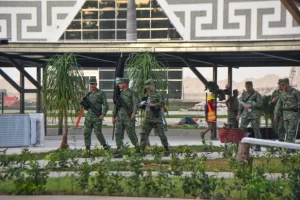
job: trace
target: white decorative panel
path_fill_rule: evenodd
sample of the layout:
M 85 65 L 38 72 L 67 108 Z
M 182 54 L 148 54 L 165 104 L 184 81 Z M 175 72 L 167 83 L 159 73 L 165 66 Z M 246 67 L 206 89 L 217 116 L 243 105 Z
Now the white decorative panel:
M 280 0 L 157 0 L 179 33 L 186 41 L 205 40 L 254 40 L 277 39 L 287 39 L 296 38 L 300 39 L 300 27 L 281 3 Z
M 78 12 L 82 6 L 85 0 L 16 0 L 0 0 L 0 38 L 8 38 L 11 42 L 20 41 L 39 41 L 52 42 L 57 41 Z

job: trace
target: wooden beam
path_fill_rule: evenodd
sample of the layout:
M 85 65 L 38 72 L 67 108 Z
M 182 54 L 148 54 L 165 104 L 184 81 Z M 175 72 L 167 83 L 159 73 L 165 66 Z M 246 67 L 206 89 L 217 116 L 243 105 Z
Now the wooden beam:
M 299 3 L 300 3 L 300 0 L 281 0 L 282 3 L 290 13 L 300 26 L 300 11 L 298 7 L 296 6 L 296 2 Z

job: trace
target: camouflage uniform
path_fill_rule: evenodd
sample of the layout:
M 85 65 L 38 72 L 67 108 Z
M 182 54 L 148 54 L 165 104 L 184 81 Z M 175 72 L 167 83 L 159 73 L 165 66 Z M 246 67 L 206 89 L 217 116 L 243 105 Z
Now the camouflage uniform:
M 262 105 L 262 101 L 261 96 L 257 91 L 253 90 L 253 92 L 248 93 L 250 92 L 244 91 L 242 95 L 239 100 L 240 101 L 239 112 L 239 116 L 241 116 L 241 121 L 240 128 L 246 131 L 248 125 L 251 121 L 251 125 L 255 134 L 255 138 L 261 138 L 260 127 L 260 109 Z M 251 107 L 248 109 L 244 109 L 243 104 L 251 104 Z M 252 86 L 252 82 L 247 80 L 246 85 L 247 86 Z M 251 96 L 250 97 L 250 98 L 247 97 Z M 247 102 L 244 101 L 248 100 L 247 101 Z
M 134 146 L 138 146 L 138 140 L 135 131 L 135 120 L 131 120 L 131 115 L 132 113 L 137 114 L 138 112 L 138 98 L 136 92 L 128 88 L 124 91 L 121 91 L 120 96 L 124 101 L 128 107 L 129 113 L 122 107 L 120 107 L 117 113 L 116 120 L 116 133 L 115 131 L 116 137 L 116 144 L 118 149 L 120 149 L 123 145 L 123 141 L 124 133 L 125 129 L 131 142 Z M 119 83 L 125 82 L 123 81 L 128 81 L 130 80 L 124 78 L 119 80 L 121 81 Z M 113 116 L 115 116 L 117 107 L 115 105 L 113 112 Z
M 102 133 L 102 120 L 93 112 L 91 108 L 89 108 L 85 118 L 85 122 L 84 123 L 85 127 L 84 132 L 84 136 L 85 144 L 87 149 L 90 149 L 91 143 L 91 134 L 93 129 L 96 136 L 98 140 L 104 148 L 107 148 L 108 146 L 104 137 Z M 93 92 L 91 92 L 88 96 L 88 98 L 93 105 L 98 109 L 96 110 L 101 110 L 101 115 L 106 115 L 107 112 L 109 108 L 106 96 L 104 92 L 98 89 L 97 89 Z M 96 84 L 97 82 L 96 80 L 92 79 L 91 78 L 90 83 L 91 84 Z
M 283 114 L 282 109 L 278 114 L 277 119 L 278 117 L 278 121 L 277 122 L 272 119 L 273 121 L 273 128 L 274 132 L 278 135 L 279 140 L 282 141 L 284 140 L 285 132 L 284 125 Z M 270 99 L 269 103 L 273 108 L 275 112 L 275 109 L 276 103 L 272 103 L 272 99 L 274 98 L 278 100 L 280 95 L 282 91 L 278 89 L 274 91 L 273 92 L 271 96 L 271 101 Z M 274 114 L 275 116 L 275 113 Z
M 295 140 L 296 131 L 298 120 L 298 112 L 293 111 L 293 108 L 298 106 L 300 103 L 300 92 L 294 88 L 290 88 L 290 90 L 288 91 L 283 91 L 279 97 L 279 99 L 275 107 L 275 112 L 274 112 L 276 116 L 279 116 L 281 112 L 283 112 L 284 128 L 285 126 L 286 134 L 287 134 L 286 141 L 290 142 L 294 142 Z M 282 84 L 288 83 L 290 81 L 287 79 L 283 79 L 281 83 Z
M 164 100 L 160 92 L 154 91 L 155 92 L 148 93 L 148 97 L 147 102 L 152 104 L 154 106 L 150 107 L 146 106 L 146 110 L 145 108 L 146 114 L 145 119 L 142 127 L 141 138 L 141 147 L 143 151 L 146 147 L 147 138 L 148 138 L 153 127 L 156 134 L 157 133 L 160 138 L 161 142 L 164 147 L 166 152 L 168 152 L 169 151 L 168 146 L 168 140 L 165 134 L 164 127 L 161 114 L 161 109 L 165 104 Z M 153 84 L 152 80 L 147 80 L 145 83 L 145 87 L 149 87 Z
M 238 128 L 239 126 L 239 121 L 236 119 L 238 115 L 239 107 L 239 101 L 237 97 L 238 96 L 234 96 L 230 97 L 227 101 L 226 104 L 228 107 L 228 119 L 229 123 L 231 123 L 230 127 L 233 128 Z M 238 92 L 237 90 L 236 92 Z

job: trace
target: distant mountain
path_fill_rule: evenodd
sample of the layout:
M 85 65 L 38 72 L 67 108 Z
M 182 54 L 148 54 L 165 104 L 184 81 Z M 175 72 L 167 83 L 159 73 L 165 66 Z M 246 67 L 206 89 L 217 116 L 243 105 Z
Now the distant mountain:
M 244 81 L 238 82 L 233 81 L 233 89 L 238 89 L 241 93 L 245 88 L 245 82 L 248 81 L 252 81 L 255 89 L 261 93 L 263 95 L 267 95 L 272 94 L 273 90 L 277 88 L 277 83 L 279 78 L 286 78 L 284 77 L 279 77 L 278 75 L 270 74 L 260 78 L 253 78 L 245 79 Z M 197 78 L 185 77 L 183 79 L 183 96 L 184 100 L 201 100 L 205 99 L 205 87 L 201 81 Z M 300 83 L 300 76 L 298 73 L 297 75 L 294 79 L 294 84 L 297 85 L 297 89 L 299 89 Z M 224 88 L 228 81 L 226 80 L 222 80 L 218 81 L 218 86 L 222 89 Z

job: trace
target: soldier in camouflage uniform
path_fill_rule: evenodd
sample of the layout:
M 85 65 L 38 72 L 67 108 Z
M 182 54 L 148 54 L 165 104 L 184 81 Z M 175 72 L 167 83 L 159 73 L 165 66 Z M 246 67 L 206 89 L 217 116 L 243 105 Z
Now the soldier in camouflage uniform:
M 280 113 L 279 111 L 277 118 L 279 120 L 275 121 L 272 118 L 273 122 L 273 129 L 274 131 L 277 135 L 279 139 L 279 141 L 284 141 L 285 132 L 284 125 L 283 114 L 282 109 Z M 275 111 L 275 107 L 280 95 L 282 91 L 282 87 L 281 87 L 280 83 L 282 80 L 283 79 L 279 79 L 278 84 L 278 89 L 274 91 L 273 92 L 271 96 L 271 101 L 270 99 L 269 104 L 273 107 L 274 111 Z M 275 113 L 274 112 L 274 117 L 275 115 Z
M 233 96 L 229 98 L 226 102 L 226 106 L 228 107 L 228 119 L 231 128 L 238 128 L 239 124 L 239 121 L 235 118 L 238 116 L 239 104 L 238 95 L 239 93 L 237 89 L 233 90 Z
M 165 151 L 165 156 L 169 156 L 170 152 L 168 146 L 168 142 L 167 138 L 165 134 L 164 127 L 161 114 L 161 109 L 165 104 L 162 94 L 155 90 L 154 82 L 150 79 L 145 82 L 145 88 L 147 88 L 148 96 L 145 110 L 146 114 L 144 122 L 142 127 L 141 138 L 141 147 L 143 151 L 146 147 L 146 142 L 153 127 L 156 134 L 157 133 L 160 138 L 161 142 L 164 147 Z
M 85 145 L 87 150 L 90 150 L 91 142 L 91 134 L 93 129 L 96 136 L 99 141 L 103 147 L 106 150 L 110 148 L 107 144 L 105 139 L 102 133 L 102 123 L 103 119 L 107 112 L 109 108 L 107 100 L 105 93 L 97 88 L 97 80 L 95 79 L 90 79 L 90 92 L 87 97 L 97 110 L 101 111 L 101 115 L 97 117 L 97 113 L 96 115 L 91 108 L 88 109 L 88 113 L 86 115 L 84 124 L 85 126 L 84 133 L 84 137 Z
M 275 107 L 275 110 L 274 121 L 278 121 L 278 117 L 282 111 L 283 112 L 284 128 L 285 126 L 286 134 L 286 141 L 289 142 L 295 142 L 296 131 L 298 120 L 298 109 L 297 109 L 300 103 L 300 92 L 294 88 L 292 88 L 289 84 L 289 80 L 290 79 L 287 78 L 280 80 L 280 84 L 283 90 L 283 91 L 280 95 L 277 103 Z
M 121 97 L 125 105 L 126 103 L 125 108 L 121 105 L 117 112 L 117 108 L 116 104 L 113 111 L 113 115 L 112 119 L 113 123 L 116 123 L 116 141 L 117 149 L 121 149 L 122 145 L 123 147 L 123 143 L 124 131 L 126 130 L 128 136 L 131 142 L 137 149 L 137 151 L 139 151 L 138 146 L 138 140 L 135 131 L 135 117 L 138 112 L 138 102 L 139 104 L 138 98 L 136 92 L 128 88 L 129 80 L 128 78 L 120 78 L 119 83 L 119 87 L 121 91 L 120 96 Z M 117 153 L 115 157 L 122 157 L 117 151 Z
M 240 104 L 237 119 L 238 121 L 241 117 L 241 121 L 240 128 L 246 131 L 247 127 L 250 122 L 255 134 L 255 138 L 261 138 L 260 128 L 259 126 L 260 114 L 260 110 L 262 105 L 262 101 L 261 96 L 258 92 L 253 89 L 253 84 L 250 80 L 245 83 L 246 90 L 242 94 L 239 100 Z M 261 150 L 259 145 L 256 145 L 255 150 L 255 151 L 259 151 Z

